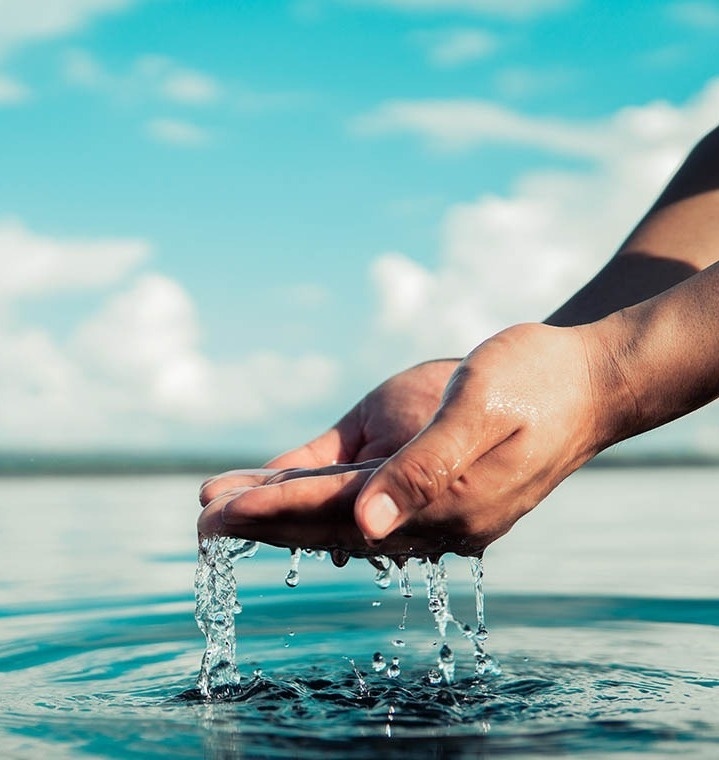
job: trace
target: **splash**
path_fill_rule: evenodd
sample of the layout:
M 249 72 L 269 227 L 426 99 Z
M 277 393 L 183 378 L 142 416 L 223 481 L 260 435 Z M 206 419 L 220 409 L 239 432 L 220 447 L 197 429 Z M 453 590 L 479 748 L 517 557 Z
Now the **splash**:
M 215 536 L 201 539 L 198 551 L 198 564 L 195 576 L 195 618 L 200 629 L 206 637 L 206 645 L 196 686 L 202 697 L 206 699 L 240 685 L 240 677 L 236 663 L 236 648 L 235 615 L 243 611 L 237 599 L 233 562 L 242 557 L 252 557 L 256 552 L 259 545 L 255 542 L 232 538 Z
M 235 617 L 243 609 L 237 600 L 234 567 L 235 560 L 253 556 L 258 548 L 257 542 L 225 537 L 214 537 L 201 539 L 198 555 L 198 565 L 195 578 L 196 621 L 206 638 L 206 647 L 196 685 L 202 698 L 223 698 L 240 687 L 240 675 L 237 669 Z M 393 570 L 397 571 L 399 591 L 406 601 L 398 629 L 405 630 L 409 601 L 412 596 L 410 566 L 416 564 L 423 568 L 428 608 L 442 641 L 436 663 L 426 675 L 429 684 L 452 683 L 455 677 L 456 656 L 446 640 L 450 622 L 474 647 L 475 677 L 500 673 L 499 664 L 484 650 L 488 635 L 484 615 L 483 568 L 481 556 L 468 559 L 473 581 L 477 624 L 475 628 L 459 620 L 450 609 L 447 568 L 442 558 L 434 560 L 399 557 L 395 559 L 377 555 L 369 560 L 376 571 L 375 582 L 383 590 L 389 587 Z M 303 554 L 323 560 L 326 552 L 295 548 L 290 553 L 290 566 L 284 582 L 293 589 L 299 582 L 299 563 Z M 388 663 L 380 652 L 375 652 L 371 664 L 372 670 L 391 679 L 397 679 L 401 673 L 399 658 L 395 656 Z M 350 558 L 346 553 L 331 552 L 333 564 L 341 566 Z M 406 648 L 405 639 L 397 638 L 390 643 L 396 648 Z

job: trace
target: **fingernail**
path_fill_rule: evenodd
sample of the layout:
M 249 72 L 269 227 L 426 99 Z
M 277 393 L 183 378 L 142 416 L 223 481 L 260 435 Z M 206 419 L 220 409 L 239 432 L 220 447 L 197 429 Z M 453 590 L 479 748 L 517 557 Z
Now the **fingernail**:
M 396 504 L 388 494 L 384 493 L 379 493 L 372 496 L 365 505 L 365 518 L 372 535 L 365 537 L 369 539 L 376 538 L 381 538 L 387 535 L 392 527 L 400 516 L 400 512 Z

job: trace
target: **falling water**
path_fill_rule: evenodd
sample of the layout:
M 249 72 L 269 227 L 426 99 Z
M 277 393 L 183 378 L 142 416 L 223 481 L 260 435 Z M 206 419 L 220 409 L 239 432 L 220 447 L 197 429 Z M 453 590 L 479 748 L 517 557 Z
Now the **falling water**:
M 233 563 L 239 558 L 253 556 L 259 547 L 256 542 L 226 537 L 201 538 L 198 551 L 198 564 L 195 576 L 195 597 L 196 601 L 195 618 L 200 629 L 206 637 L 206 647 L 196 685 L 203 698 L 208 698 L 219 690 L 240 685 L 240 678 L 236 665 L 235 615 L 241 613 L 241 607 L 237 599 Z
M 233 563 L 240 558 L 253 556 L 259 547 L 256 542 L 224 537 L 214 537 L 201 539 L 198 555 L 198 565 L 195 579 L 196 621 L 206 637 L 207 644 L 196 686 L 203 698 L 220 697 L 241 684 L 236 665 L 235 615 L 242 611 L 237 599 Z M 450 608 L 447 571 L 443 558 L 417 560 L 425 574 L 428 610 L 432 615 L 442 642 L 436 664 L 427 674 L 429 684 L 453 683 L 457 658 L 446 640 L 448 622 L 452 623 L 474 646 L 475 672 L 477 676 L 499 672 L 498 664 L 485 652 L 484 644 L 488 636 L 484 615 L 483 576 L 482 557 L 474 557 L 469 560 L 474 587 L 477 624 L 475 629 L 454 616 Z M 404 631 L 412 590 L 409 573 L 410 559 L 402 557 L 394 561 L 387 556 L 371 557 L 370 562 L 376 570 L 375 582 L 381 589 L 389 586 L 393 566 L 397 568 L 400 593 L 406 600 L 399 629 Z M 299 584 L 299 565 L 302 554 L 324 560 L 325 552 L 296 548 L 291 550 L 290 566 L 284 581 L 291 588 Z M 371 664 L 374 671 L 395 680 L 401 673 L 399 657 L 395 656 L 388 662 L 380 652 L 375 652 Z M 350 557 L 338 549 L 331 552 L 333 564 L 342 566 Z M 391 643 L 396 648 L 406 648 L 404 638 L 394 638 Z

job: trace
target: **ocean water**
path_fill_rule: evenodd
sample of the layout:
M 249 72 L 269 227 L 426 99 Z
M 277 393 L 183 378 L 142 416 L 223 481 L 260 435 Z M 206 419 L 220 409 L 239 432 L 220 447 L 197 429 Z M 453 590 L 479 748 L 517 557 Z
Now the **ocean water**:
M 305 758 L 530 757 L 535 756 L 652 757 L 717 757 L 719 745 L 719 469 L 587 470 L 574 475 L 485 554 L 487 647 L 502 672 L 475 678 L 471 644 L 453 629 L 447 633 L 457 672 L 453 684 L 430 682 L 443 643 L 428 609 L 419 567 L 411 569 L 412 599 L 401 596 L 396 579 L 386 591 L 373 584 L 375 570 L 358 559 L 341 568 L 303 556 L 296 589 L 285 586 L 290 552 L 263 546 L 254 558 L 239 560 L 236 569 L 242 613 L 237 617 L 237 651 L 242 687 L 220 700 L 202 700 L 194 689 L 205 642 L 194 621 L 196 477 L 0 478 L 0 758 Z M 455 615 L 471 622 L 474 614 L 473 584 L 466 559 L 448 559 L 450 601 Z M 389 663 L 397 657 L 396 678 L 372 668 L 376 651 Z

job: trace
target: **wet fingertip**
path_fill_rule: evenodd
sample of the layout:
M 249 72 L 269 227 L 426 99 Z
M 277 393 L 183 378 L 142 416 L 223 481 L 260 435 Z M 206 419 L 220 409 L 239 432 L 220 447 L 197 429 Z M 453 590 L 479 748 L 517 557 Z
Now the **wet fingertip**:
M 361 522 L 361 529 L 367 543 L 384 539 L 392 531 L 399 521 L 401 513 L 395 502 L 387 493 L 380 492 L 372 495 L 361 507 L 358 516 Z

